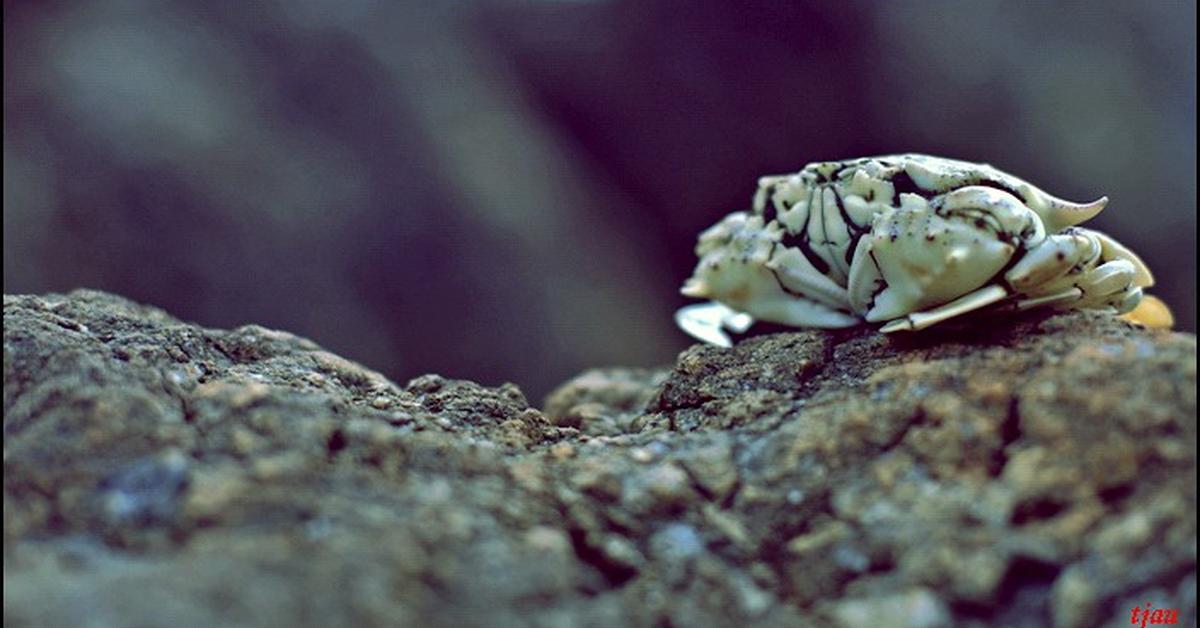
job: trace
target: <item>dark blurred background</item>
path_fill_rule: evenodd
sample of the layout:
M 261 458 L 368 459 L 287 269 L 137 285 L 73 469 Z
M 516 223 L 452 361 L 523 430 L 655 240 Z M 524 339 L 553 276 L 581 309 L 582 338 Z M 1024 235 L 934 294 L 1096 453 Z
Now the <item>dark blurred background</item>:
M 517 381 L 533 400 L 586 366 L 667 364 L 689 341 L 670 323 L 697 233 L 729 211 L 747 208 L 758 175 L 796 170 L 809 161 L 913 150 L 989 163 L 1080 202 L 1108 194 L 1110 208 L 1089 225 L 1110 232 L 1147 258 L 1183 330 L 1195 330 L 1196 104 L 1196 5 L 1186 0 L 1017 3 L 995 1 L 690 3 L 657 1 L 400 3 L 381 0 L 94 1 L 4 2 L 4 292 L 25 293 L 96 287 L 162 307 L 184 319 L 222 328 L 252 322 L 296 332 L 401 381 L 427 371 L 489 383 Z

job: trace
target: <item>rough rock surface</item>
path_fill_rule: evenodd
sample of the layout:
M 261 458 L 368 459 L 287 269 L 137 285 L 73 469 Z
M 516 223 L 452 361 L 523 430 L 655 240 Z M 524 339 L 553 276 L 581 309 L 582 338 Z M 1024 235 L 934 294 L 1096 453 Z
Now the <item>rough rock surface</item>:
M 1127 625 L 1134 606 L 1180 610 L 1179 625 L 1196 624 L 1196 342 L 1191 335 L 1143 330 L 1100 314 L 1042 315 L 983 327 L 887 337 L 869 331 L 782 333 L 745 339 L 730 351 L 698 345 L 682 353 L 672 372 L 610 369 L 588 372 L 551 394 L 543 414 L 513 384 L 494 388 L 428 375 L 401 386 L 296 336 L 252 326 L 227 331 L 203 329 L 109 294 L 82 291 L 64 295 L 4 297 L 4 625 L 355 626 L 369 625 L 474 626 L 756 625 L 775 626 Z

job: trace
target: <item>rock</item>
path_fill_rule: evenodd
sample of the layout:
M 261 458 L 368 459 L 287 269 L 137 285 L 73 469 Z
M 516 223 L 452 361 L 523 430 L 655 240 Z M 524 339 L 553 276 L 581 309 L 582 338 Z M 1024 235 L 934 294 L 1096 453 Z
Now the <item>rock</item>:
M 659 387 L 669 373 L 667 369 L 617 369 L 591 369 L 560 386 L 548 395 L 544 404 L 546 416 L 555 424 L 580 429 L 584 434 L 611 435 L 627 431 L 631 422 L 643 413 L 647 405 L 656 395 Z
M 925 589 L 917 589 L 911 591 L 865 599 L 847 599 L 831 605 L 833 615 L 836 625 L 851 628 L 868 625 L 884 628 L 931 628 L 951 626 L 949 612 L 943 601 L 930 591 Z
M 14 625 L 432 625 L 1034 625 L 1083 626 L 1127 620 L 1132 608 L 1178 609 L 1180 624 L 1195 624 L 1196 342 L 1192 335 L 1145 330 L 1096 312 L 1043 315 L 895 337 L 860 330 L 786 332 L 743 339 L 732 350 L 692 346 L 670 370 L 591 370 L 559 388 L 540 411 L 511 383 L 493 388 L 428 374 L 399 386 L 302 338 L 253 326 L 226 331 L 201 328 L 111 295 L 81 290 L 69 295 L 5 296 L 4 448 L 5 621 Z

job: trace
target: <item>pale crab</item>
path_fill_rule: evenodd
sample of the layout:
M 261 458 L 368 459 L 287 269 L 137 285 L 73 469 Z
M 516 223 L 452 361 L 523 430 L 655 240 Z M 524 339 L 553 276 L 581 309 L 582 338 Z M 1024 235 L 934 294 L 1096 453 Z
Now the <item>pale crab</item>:
M 725 347 L 732 344 L 727 331 L 744 332 L 757 320 L 799 327 L 840 328 L 880 322 L 882 333 L 920 329 L 983 308 L 1105 308 L 1121 314 L 1135 309 L 1154 280 L 1144 261 L 1106 234 L 1075 226 L 1097 215 L 1107 205 L 1107 197 L 1082 205 L 1057 198 L 1024 181 L 987 165 L 917 154 L 906 154 L 810 164 L 795 174 L 761 177 L 751 212 L 734 212 L 701 234 L 696 248 L 699 264 L 680 292 L 712 301 L 682 308 L 675 315 L 680 328 L 698 339 Z M 1150 324 L 1169 325 L 1170 312 L 1155 299 Z

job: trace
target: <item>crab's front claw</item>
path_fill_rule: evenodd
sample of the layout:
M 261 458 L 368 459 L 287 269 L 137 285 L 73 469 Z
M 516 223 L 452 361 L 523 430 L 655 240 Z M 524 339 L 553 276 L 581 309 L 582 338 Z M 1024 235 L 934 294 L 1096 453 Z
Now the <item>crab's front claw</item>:
M 1083 234 L 1094 242 L 1100 253 L 1095 260 L 1069 275 L 1078 275 L 1073 281 L 1083 293 L 1074 307 L 1087 308 L 1111 308 L 1118 314 L 1125 314 L 1134 310 L 1143 299 L 1143 289 L 1153 285 L 1154 281 L 1150 271 L 1142 260 L 1111 237 L 1099 232 L 1079 228 L 1075 230 Z
M 1142 288 L 1153 285 L 1153 278 L 1145 264 L 1137 256 L 1108 236 L 1088 229 L 1072 228 L 1061 234 L 1052 235 L 1027 252 L 1022 259 L 1006 272 L 1004 279 L 1014 292 L 1023 298 L 1016 304 L 1021 308 L 1048 305 L 1078 308 L 1111 308 L 1123 314 L 1135 308 L 1142 297 Z
M 1083 229 L 1074 229 L 1064 233 L 1051 235 L 1026 252 L 1024 256 L 1005 273 L 1004 279 L 1016 293 L 1030 297 L 1046 296 L 1060 292 L 1063 288 L 1074 286 L 1074 280 L 1066 275 L 1078 272 L 1082 269 L 1093 267 L 1102 254 L 1101 246 L 1097 238 L 1091 236 Z
M 1093 235 L 1099 243 L 1101 248 L 1101 257 L 1103 261 L 1126 260 L 1133 265 L 1135 272 L 1133 279 L 1133 284 L 1144 289 L 1154 286 L 1155 281 L 1146 263 L 1132 251 L 1111 237 L 1101 232 L 1088 229 L 1080 229 Z
M 864 319 L 871 322 L 892 320 L 914 312 L 945 304 L 982 287 L 1008 264 L 1016 251 L 1018 242 L 1035 241 L 1044 237 L 1040 221 L 1020 200 L 1004 191 L 982 186 L 967 186 L 927 201 L 915 195 L 901 194 L 901 207 L 880 215 L 870 235 L 870 253 L 887 287 L 878 293 Z M 849 290 L 856 300 L 862 297 L 857 285 Z
M 1100 268 L 1118 262 L 1128 263 L 1132 269 L 1130 284 L 1125 290 L 1122 301 L 1116 308 L 1122 318 L 1147 327 L 1169 329 L 1174 326 L 1174 317 L 1167 304 L 1153 295 L 1143 294 L 1144 289 L 1151 287 L 1156 283 L 1147 265 L 1132 251 L 1108 235 L 1097 231 L 1085 230 L 1095 236 L 1101 247 L 1101 259 L 1106 261 Z

